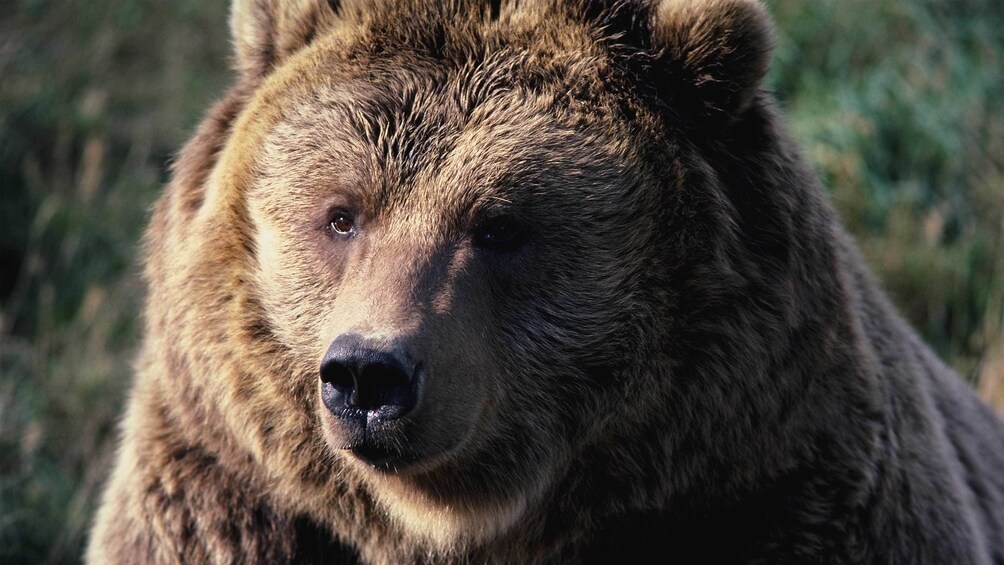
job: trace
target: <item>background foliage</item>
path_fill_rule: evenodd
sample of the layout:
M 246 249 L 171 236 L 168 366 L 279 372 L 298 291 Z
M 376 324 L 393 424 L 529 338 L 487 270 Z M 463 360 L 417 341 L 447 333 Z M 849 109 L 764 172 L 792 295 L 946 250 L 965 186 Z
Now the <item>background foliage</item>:
M 0 0 L 0 563 L 78 562 L 100 487 L 109 470 L 115 424 L 126 394 L 139 323 L 138 239 L 173 154 L 229 79 L 225 2 L 193 0 Z M 789 114 L 792 129 L 823 178 L 840 212 L 901 309 L 939 353 L 989 396 L 1004 377 L 1004 96 L 1004 5 L 998 0 L 768 0 L 781 31 L 770 82 Z

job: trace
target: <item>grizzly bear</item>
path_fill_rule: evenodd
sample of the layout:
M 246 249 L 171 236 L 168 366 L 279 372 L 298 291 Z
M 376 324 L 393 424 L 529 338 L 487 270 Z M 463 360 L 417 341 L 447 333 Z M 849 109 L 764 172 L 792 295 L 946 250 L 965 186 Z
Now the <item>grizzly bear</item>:
M 146 235 L 146 331 L 115 467 L 86 554 L 93 563 L 466 562 L 536 563 L 623 560 L 638 554 L 683 563 L 1004 563 L 1004 423 L 908 329 L 872 278 L 785 128 L 771 95 L 761 86 L 771 53 L 772 23 L 756 0 L 484 0 L 418 1 L 235 0 L 231 17 L 239 78 L 181 153 Z

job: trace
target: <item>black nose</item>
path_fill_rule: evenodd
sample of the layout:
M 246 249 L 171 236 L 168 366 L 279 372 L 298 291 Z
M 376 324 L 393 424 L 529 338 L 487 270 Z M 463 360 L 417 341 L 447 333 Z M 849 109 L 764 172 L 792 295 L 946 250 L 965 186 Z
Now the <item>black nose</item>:
M 321 393 L 324 404 L 335 416 L 353 418 L 365 413 L 380 420 L 390 420 L 399 418 L 409 412 L 415 405 L 417 398 L 416 366 L 410 360 L 403 347 L 394 344 L 388 345 L 369 341 L 356 334 L 346 334 L 335 339 L 329 347 L 320 367 Z

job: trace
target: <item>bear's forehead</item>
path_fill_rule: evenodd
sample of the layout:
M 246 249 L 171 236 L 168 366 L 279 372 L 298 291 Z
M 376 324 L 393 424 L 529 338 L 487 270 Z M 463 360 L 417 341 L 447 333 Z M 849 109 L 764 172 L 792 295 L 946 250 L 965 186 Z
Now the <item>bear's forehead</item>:
M 386 89 L 385 103 L 414 101 L 415 94 L 432 91 L 449 93 L 461 115 L 508 91 L 520 91 L 550 98 L 551 114 L 560 114 L 568 108 L 585 109 L 595 115 L 610 111 L 616 95 L 630 90 L 635 78 L 615 61 L 624 59 L 623 46 L 605 27 L 573 11 L 566 2 L 536 2 L 512 3 L 506 14 L 495 19 L 485 16 L 486 2 L 360 2 L 355 10 L 345 5 L 340 23 L 314 41 L 329 45 L 316 53 L 325 60 L 321 66 Z M 617 48 L 619 57 L 612 55 Z
M 341 25 L 319 37 L 293 63 L 292 74 L 310 76 L 310 84 L 270 98 L 284 107 L 265 139 L 262 167 L 266 175 L 278 175 L 265 185 L 297 191 L 307 198 L 336 185 L 359 192 L 361 197 L 384 203 L 424 194 L 431 198 L 449 199 L 457 207 L 477 206 L 477 201 L 553 191 L 558 184 L 570 191 L 595 191 L 614 183 L 632 159 L 631 139 L 637 139 L 640 108 L 631 108 L 631 118 L 624 115 L 625 107 L 636 103 L 624 87 L 611 87 L 610 81 L 625 81 L 594 29 L 565 15 L 541 9 L 493 22 L 460 10 L 437 9 L 437 3 L 377 3 L 364 14 L 343 13 Z M 423 25 L 393 25 L 404 16 Z M 289 178 L 304 179 L 292 187 Z
M 473 103 L 454 85 L 432 79 L 429 75 L 397 73 L 387 80 L 348 81 L 323 87 L 290 104 L 265 139 L 262 170 L 271 185 L 301 192 L 305 197 L 317 192 L 338 189 L 354 193 L 360 199 L 386 203 L 403 197 L 414 201 L 416 194 L 451 201 L 456 208 L 466 208 L 486 199 L 531 197 L 563 185 L 567 190 L 585 190 L 618 182 L 630 161 L 630 143 L 602 123 L 585 124 L 571 112 L 556 113 L 551 97 L 518 90 L 502 91 Z M 290 178 L 301 179 L 294 188 L 288 186 Z
M 629 123 L 601 110 L 595 104 L 574 100 L 567 90 L 525 88 L 488 65 L 408 67 L 383 62 L 383 66 L 372 66 L 364 76 L 342 75 L 282 102 L 286 107 L 266 138 L 264 161 L 267 170 L 288 177 L 317 178 L 314 188 L 335 185 L 356 186 L 369 196 L 385 202 L 424 183 L 464 207 L 483 197 L 506 197 L 514 192 L 530 192 L 554 185 L 561 177 L 598 178 L 623 169 L 622 163 L 629 162 L 627 135 L 617 130 L 627 128 Z

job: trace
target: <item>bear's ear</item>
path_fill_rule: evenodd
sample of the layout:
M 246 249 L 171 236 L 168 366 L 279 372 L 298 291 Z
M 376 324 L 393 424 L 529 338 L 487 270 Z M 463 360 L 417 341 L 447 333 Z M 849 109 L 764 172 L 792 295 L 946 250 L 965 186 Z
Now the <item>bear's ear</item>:
M 653 7 L 651 26 L 651 41 L 656 53 L 653 78 L 660 93 L 678 112 L 698 115 L 692 117 L 727 125 L 746 109 L 753 100 L 767 71 L 774 39 L 773 24 L 763 5 L 758 0 L 659 0 Z
M 339 4 L 339 0 L 233 0 L 230 25 L 235 47 L 236 61 L 242 80 L 255 80 L 268 74 L 279 62 L 306 45 L 318 34 L 333 26 Z

